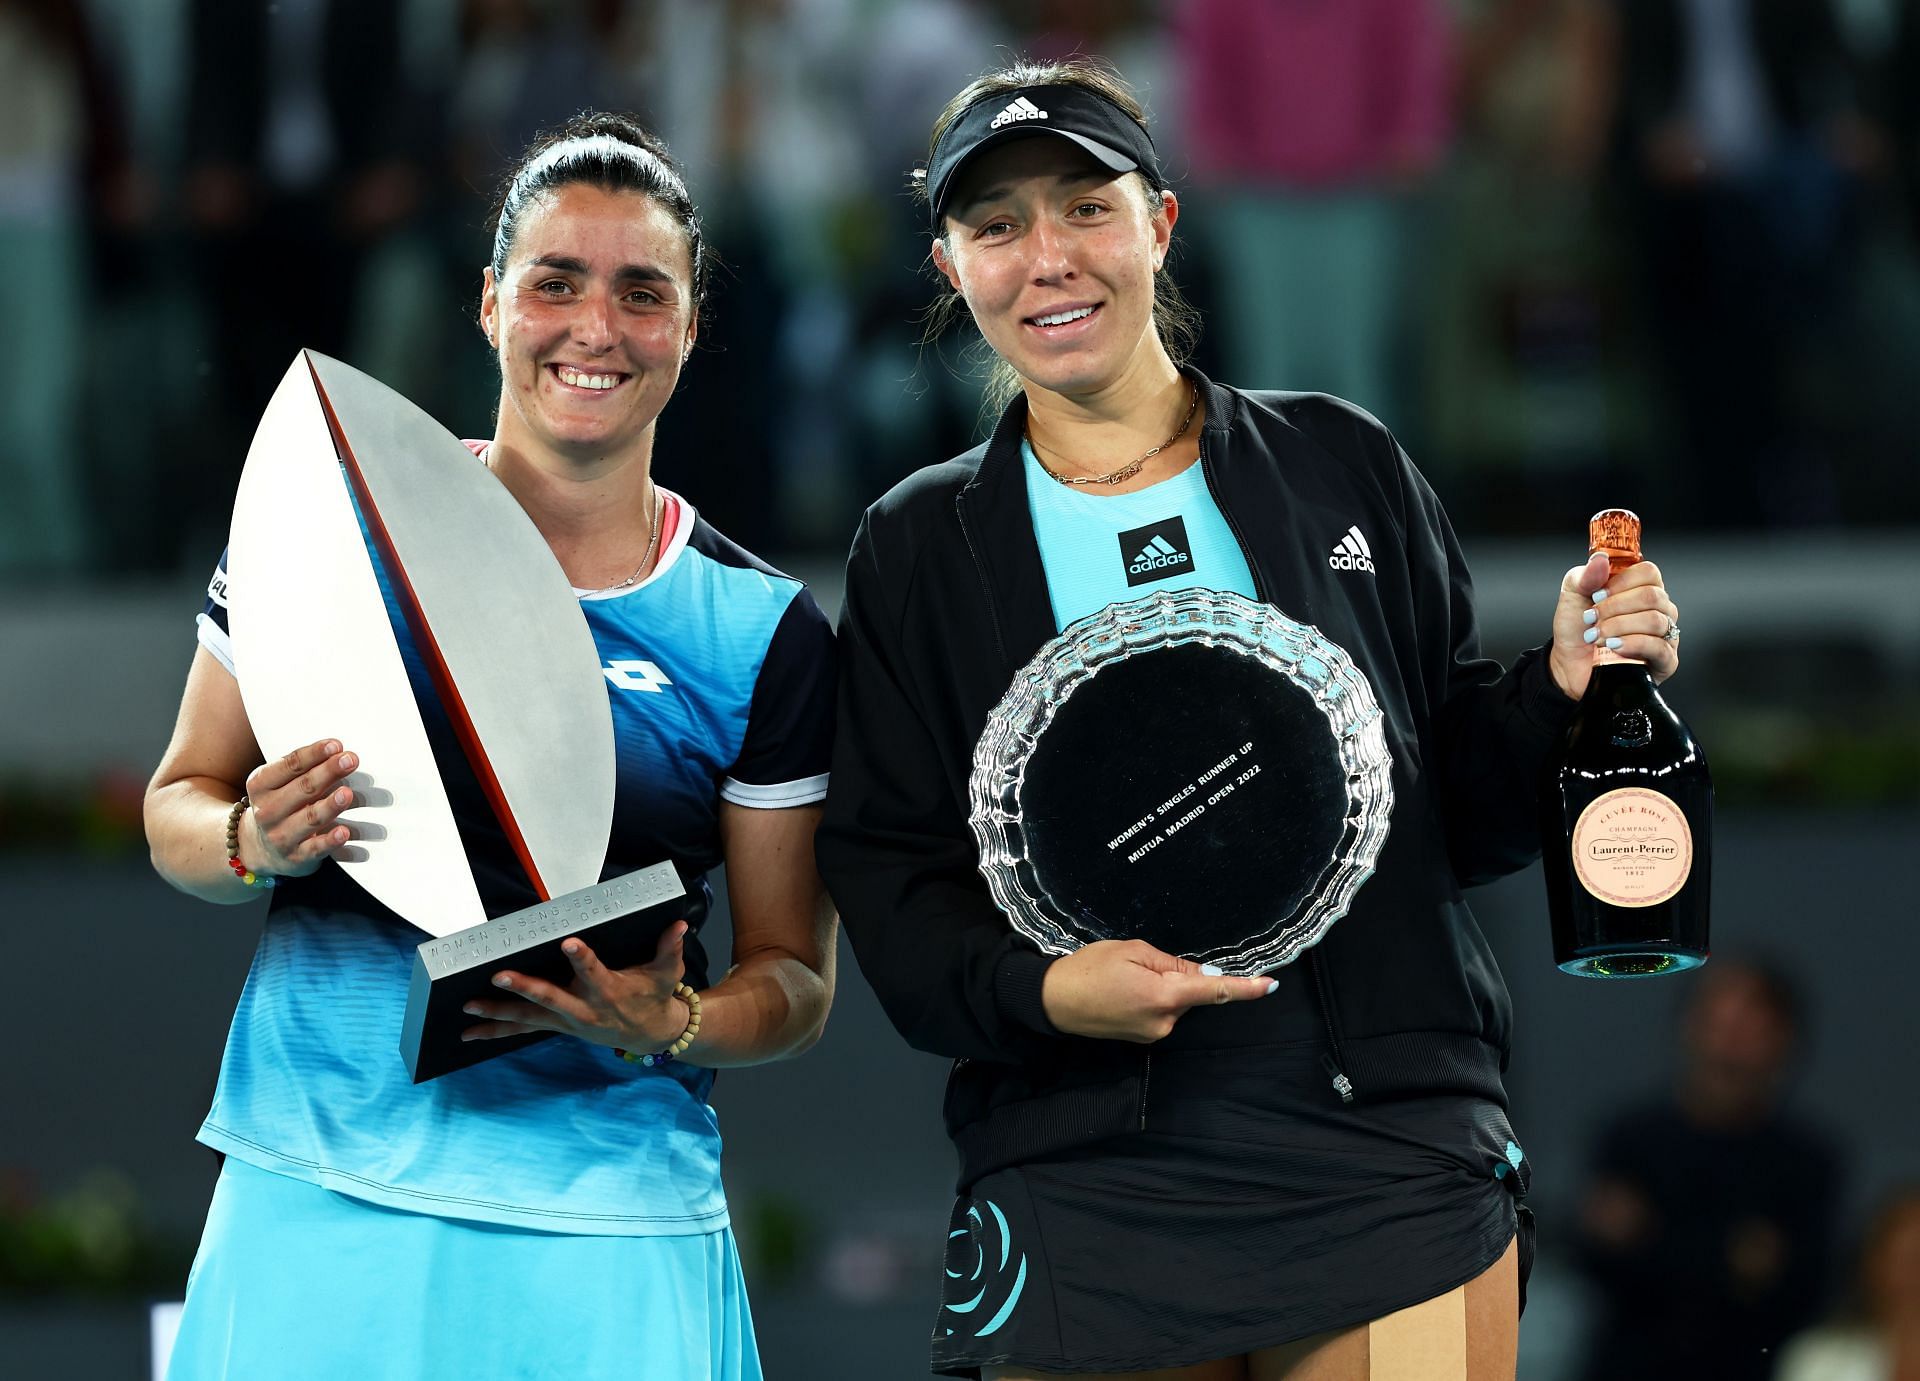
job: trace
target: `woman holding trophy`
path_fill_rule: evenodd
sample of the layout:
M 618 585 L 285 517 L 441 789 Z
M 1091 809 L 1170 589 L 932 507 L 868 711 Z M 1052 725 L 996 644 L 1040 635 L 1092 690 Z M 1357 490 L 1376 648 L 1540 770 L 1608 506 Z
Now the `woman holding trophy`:
M 835 926 L 810 851 L 829 763 L 834 675 L 831 632 L 805 588 L 727 540 L 651 477 L 655 427 L 695 344 L 709 257 L 686 185 L 659 141 L 624 116 L 583 116 L 527 152 L 500 200 L 478 313 L 502 375 L 494 436 L 469 447 L 526 512 L 571 582 L 606 670 L 618 769 L 607 874 L 670 858 L 688 891 L 685 918 L 667 928 L 650 963 L 609 970 L 578 937 L 567 942 L 569 985 L 502 970 L 494 999 L 469 1003 L 467 1039 L 562 1034 L 430 1082 L 412 1085 L 394 1044 L 419 934 L 345 879 L 334 860 L 355 847 L 355 745 L 329 738 L 263 763 L 236 684 L 225 613 L 227 585 L 250 579 L 244 568 L 216 574 L 174 737 L 148 791 L 146 816 L 156 867 L 174 886 L 219 903 L 245 902 L 270 885 L 273 900 L 200 1139 L 226 1158 L 190 1284 L 171 1377 L 546 1374 L 756 1378 L 761 1375 L 719 1173 L 717 1128 L 708 1100 L 715 1069 L 794 1056 L 817 1040 L 832 997 Z M 497 822 L 456 806 L 462 836 L 493 914 L 534 901 Z M 726 864 L 736 961 L 716 980 L 698 936 L 712 898 L 704 874 Z
M 1182 365 L 1193 321 L 1164 272 L 1180 205 L 1159 168 L 1142 109 L 1111 71 L 1079 62 L 1015 65 L 962 89 L 938 117 L 924 173 L 934 264 L 995 355 L 1000 422 L 985 445 L 911 476 L 869 509 L 852 544 L 842 621 L 840 726 L 818 856 L 865 973 L 910 1044 L 954 1059 L 944 1110 L 961 1162 L 932 1357 L 936 1372 L 987 1377 L 1364 1378 L 1387 1358 L 1421 1356 L 1432 1376 L 1513 1376 L 1529 1166 L 1506 1116 L 1509 999 L 1460 889 L 1522 867 L 1537 849 L 1536 777 L 1584 687 L 1595 640 L 1671 674 L 1675 609 L 1649 563 L 1609 580 L 1604 558 L 1565 573 L 1546 644 L 1505 669 L 1479 655 L 1470 579 L 1442 507 L 1385 427 L 1355 406 L 1323 395 L 1241 391 Z M 1194 874 L 1145 928 L 1168 942 L 1106 937 L 1044 947 L 996 901 L 1020 893 L 1072 924 L 1074 906 L 1007 863 L 1049 829 L 1081 833 L 1108 874 L 1132 880 L 1271 782 L 1276 810 L 1320 769 L 1284 741 L 1156 778 L 1169 725 L 1231 714 L 1229 704 L 1169 676 L 1069 727 L 1075 700 L 1100 688 L 1084 666 L 1142 638 L 1167 611 L 1203 609 L 1209 631 L 1284 624 L 1319 708 L 1365 702 L 1375 787 L 1330 816 L 1366 826 L 1355 865 L 1301 883 L 1303 912 L 1320 920 L 1277 964 L 1191 961 L 1217 909 L 1290 865 L 1285 837 Z M 1036 788 L 1040 742 L 1071 731 L 1103 784 L 1117 761 L 1155 790 L 1106 823 L 1107 791 L 1066 781 L 1057 818 L 1012 818 L 1004 802 Z M 1002 729 L 1007 706 L 1025 695 L 1042 733 Z

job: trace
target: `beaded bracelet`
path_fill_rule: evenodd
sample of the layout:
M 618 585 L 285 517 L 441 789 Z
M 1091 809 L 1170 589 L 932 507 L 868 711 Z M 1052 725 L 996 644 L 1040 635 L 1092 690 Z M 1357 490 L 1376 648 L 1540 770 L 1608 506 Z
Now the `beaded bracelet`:
M 655 1067 L 669 1062 L 684 1053 L 698 1035 L 701 1023 L 701 1001 L 698 993 L 685 983 L 676 983 L 672 996 L 681 998 L 689 1008 L 689 1021 L 679 1038 L 662 1051 L 646 1054 L 625 1050 L 618 1051 L 623 1060 L 649 1067 Z
M 250 805 L 249 798 L 244 794 L 231 808 L 227 816 L 225 836 L 228 857 L 226 861 L 237 877 L 248 887 L 270 889 L 275 885 L 275 879 L 272 875 L 258 874 L 246 867 L 239 857 L 238 827 L 240 818 Z

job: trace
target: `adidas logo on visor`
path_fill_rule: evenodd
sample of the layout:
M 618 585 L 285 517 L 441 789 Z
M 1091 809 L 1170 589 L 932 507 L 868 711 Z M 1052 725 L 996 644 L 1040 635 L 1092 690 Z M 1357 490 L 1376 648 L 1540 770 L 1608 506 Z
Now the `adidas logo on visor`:
M 1024 96 L 1020 96 L 1008 105 L 991 123 L 990 128 L 997 129 L 1009 124 L 1029 120 L 1044 120 L 1048 118 L 1048 112 L 1038 108 Z
M 1330 567 L 1337 570 L 1363 571 L 1369 574 L 1376 573 L 1369 546 L 1357 527 L 1353 526 L 1334 547 L 1328 561 Z

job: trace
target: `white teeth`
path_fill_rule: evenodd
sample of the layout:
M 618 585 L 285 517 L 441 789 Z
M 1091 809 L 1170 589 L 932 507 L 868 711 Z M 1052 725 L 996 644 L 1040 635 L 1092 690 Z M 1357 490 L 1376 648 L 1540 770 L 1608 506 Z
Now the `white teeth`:
M 1083 318 L 1092 312 L 1093 307 L 1085 307 L 1047 316 L 1041 316 L 1034 319 L 1037 325 L 1044 327 L 1059 325 Z
M 611 389 L 617 385 L 620 380 L 618 375 L 586 374 L 561 365 L 555 370 L 561 381 L 573 386 L 599 390 Z

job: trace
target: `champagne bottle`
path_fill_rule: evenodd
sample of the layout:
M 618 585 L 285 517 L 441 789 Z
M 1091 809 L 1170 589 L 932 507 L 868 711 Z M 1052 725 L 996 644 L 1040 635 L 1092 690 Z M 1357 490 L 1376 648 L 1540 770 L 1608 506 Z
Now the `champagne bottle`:
M 1708 956 L 1712 789 L 1707 760 L 1687 727 L 1662 698 L 1643 663 L 1611 651 L 1596 643 L 1591 677 L 1542 792 L 1543 853 L 1555 962 L 1565 972 L 1585 977 L 1620 978 L 1678 973 L 1702 964 Z M 1608 509 L 1589 520 L 1590 551 L 1605 553 L 1615 576 L 1640 560 L 1640 519 L 1624 509 Z

